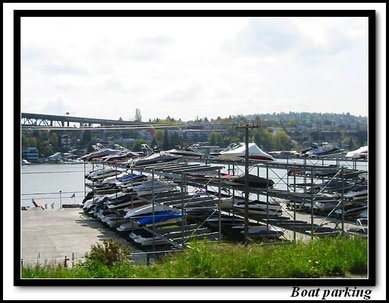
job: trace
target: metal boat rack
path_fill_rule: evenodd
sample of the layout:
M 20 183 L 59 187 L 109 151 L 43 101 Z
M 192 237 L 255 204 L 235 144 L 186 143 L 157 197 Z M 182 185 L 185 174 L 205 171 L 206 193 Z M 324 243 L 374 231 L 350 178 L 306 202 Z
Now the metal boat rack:
M 127 171 L 134 171 L 151 174 L 152 180 L 160 178 L 167 180 L 181 187 L 181 191 L 176 191 L 161 193 L 153 193 L 142 198 L 155 205 L 167 205 L 182 211 L 184 219 L 187 211 L 193 208 L 200 208 L 213 210 L 213 214 L 217 213 L 219 218 L 219 231 L 215 233 L 204 228 L 204 223 L 182 225 L 173 230 L 169 231 L 153 224 L 144 227 L 157 238 L 162 238 L 178 249 L 182 249 L 188 239 L 198 236 L 220 240 L 222 235 L 220 217 L 222 212 L 219 205 L 222 195 L 222 191 L 227 191 L 232 197 L 239 197 L 245 193 L 245 187 L 226 185 L 221 178 L 221 173 L 239 174 L 244 163 L 240 161 L 225 161 L 205 159 L 187 160 L 126 167 Z M 313 159 L 297 159 L 304 163 L 291 163 L 288 159 L 287 163 L 250 161 L 250 171 L 256 170 L 257 176 L 264 172 L 268 180 L 270 171 L 279 178 L 274 185 L 283 185 L 286 189 L 248 187 L 249 193 L 258 197 L 265 196 L 268 203 L 271 199 L 282 207 L 283 216 L 273 216 L 269 214 L 260 218 L 254 217 L 248 218 L 252 221 L 264 223 L 268 226 L 274 226 L 286 230 L 292 231 L 296 240 L 296 233 L 306 234 L 312 237 L 345 233 L 343 217 L 340 232 L 336 223 L 335 227 L 326 226 L 331 219 L 326 217 L 318 224 L 314 222 L 314 216 L 313 207 L 311 207 L 310 222 L 298 219 L 296 215 L 296 208 L 291 210 L 286 207 L 284 202 L 290 200 L 296 205 L 303 203 L 314 203 L 316 194 L 307 191 L 307 187 L 319 181 L 327 180 L 333 176 L 331 172 L 336 171 L 336 175 L 343 176 L 344 167 L 335 165 L 327 165 L 324 159 L 320 159 L 321 165 L 308 163 Z M 213 195 L 199 197 L 188 193 L 188 186 L 200 188 Z M 195 175 L 208 175 L 208 179 L 200 181 L 191 179 Z M 301 175 L 289 175 L 288 171 L 299 171 Z M 304 187 L 297 187 L 297 179 L 303 181 Z M 232 209 L 228 211 L 232 215 L 240 215 Z M 295 182 L 289 182 L 291 177 Z M 126 166 L 117 165 L 122 168 Z

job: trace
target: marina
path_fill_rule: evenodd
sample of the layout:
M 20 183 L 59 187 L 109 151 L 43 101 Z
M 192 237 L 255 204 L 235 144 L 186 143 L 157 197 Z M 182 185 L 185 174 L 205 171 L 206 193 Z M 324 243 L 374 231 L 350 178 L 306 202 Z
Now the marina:
M 304 159 L 290 158 L 271 161 L 250 161 L 248 184 L 242 176 L 243 162 L 214 159 L 195 159 L 181 156 L 171 161 L 130 165 L 126 163 L 95 161 L 81 164 L 69 165 L 62 167 L 76 167 L 83 178 L 76 204 L 73 196 L 68 203 L 49 203 L 53 200 L 43 198 L 35 199 L 40 204 L 23 207 L 28 211 L 22 211 L 22 257 L 24 261 L 39 258 L 62 258 L 71 256 L 76 259 L 82 258 L 81 250 L 86 253 L 93 241 L 108 236 L 130 245 L 138 263 L 147 263 L 158 254 L 187 248 L 193 239 L 207 239 L 211 241 L 231 241 L 236 242 L 253 241 L 266 243 L 298 241 L 307 241 L 317 237 L 342 235 L 355 235 L 364 237 L 368 235 L 367 211 L 368 207 L 367 192 L 354 200 L 351 189 L 357 184 L 367 184 L 367 161 L 351 159 Z M 52 240 L 53 236 L 39 230 L 33 238 L 30 234 L 36 221 L 31 220 L 31 213 L 49 216 L 57 222 L 57 238 L 68 238 L 68 251 L 45 244 L 34 246 L 28 239 L 35 239 L 34 243 L 56 242 L 51 240 L 37 240 L 38 234 Z M 74 215 L 73 221 L 86 227 L 82 220 L 97 227 L 101 235 L 85 235 L 89 242 L 84 239 L 85 246 L 78 247 L 79 241 L 71 241 L 61 217 L 64 212 Z M 326 186 L 322 183 L 341 179 L 337 187 Z M 245 199 L 246 191 L 249 199 L 246 210 Z M 351 188 L 346 187 L 346 182 L 353 184 Z

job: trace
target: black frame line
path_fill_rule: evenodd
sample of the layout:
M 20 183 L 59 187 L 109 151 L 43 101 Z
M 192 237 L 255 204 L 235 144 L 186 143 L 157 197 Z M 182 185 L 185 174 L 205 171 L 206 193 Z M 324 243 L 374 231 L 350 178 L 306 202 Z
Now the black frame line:
M 14 174 L 14 195 L 15 199 L 14 208 L 14 286 L 21 286 L 247 286 L 251 287 L 258 286 L 371 286 L 376 285 L 376 262 L 375 257 L 376 253 L 376 207 L 375 202 L 376 184 L 375 177 L 376 159 L 376 144 L 375 140 L 376 132 L 376 81 L 376 10 L 370 10 L 78 10 L 15 10 L 13 22 L 14 28 L 14 56 L 13 60 L 14 74 L 14 147 L 15 151 Z M 21 206 L 20 196 L 21 172 L 20 160 L 21 156 L 21 49 L 21 19 L 29 17 L 175 17 L 368 17 L 368 34 L 369 38 L 368 49 L 369 53 L 368 64 L 368 95 L 369 99 L 368 118 L 368 142 L 370 155 L 368 164 L 369 184 L 373 184 L 369 189 L 369 254 L 368 278 L 345 279 L 302 279 L 252 279 L 248 278 L 236 279 L 136 279 L 24 279 L 20 277 L 21 266 L 20 262 L 21 258 L 21 220 L 20 216 Z

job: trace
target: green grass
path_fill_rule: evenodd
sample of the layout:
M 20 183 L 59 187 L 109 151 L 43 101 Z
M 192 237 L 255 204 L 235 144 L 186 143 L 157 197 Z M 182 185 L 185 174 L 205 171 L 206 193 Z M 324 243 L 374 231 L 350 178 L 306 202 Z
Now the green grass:
M 158 262 L 148 266 L 144 265 L 133 265 L 122 258 L 114 262 L 104 262 L 100 259 L 95 260 L 89 256 L 84 263 L 76 264 L 70 269 L 59 266 L 53 267 L 24 267 L 22 273 L 22 278 L 309 278 L 332 277 L 344 277 L 351 274 L 363 276 L 367 276 L 367 240 L 360 238 L 345 238 L 340 237 L 318 239 L 305 244 L 301 243 L 280 245 L 271 245 L 251 244 L 246 247 L 238 244 L 218 243 L 212 243 L 205 241 L 192 242 L 189 248 L 182 252 L 169 255 Z M 95 254 L 87 254 L 91 257 Z

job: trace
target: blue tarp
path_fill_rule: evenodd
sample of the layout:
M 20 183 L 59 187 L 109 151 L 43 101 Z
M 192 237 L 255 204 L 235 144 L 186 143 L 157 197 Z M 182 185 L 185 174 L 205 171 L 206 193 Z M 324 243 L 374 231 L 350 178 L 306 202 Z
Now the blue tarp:
M 183 214 L 171 211 L 159 211 L 161 212 L 156 212 L 154 215 L 154 223 L 160 222 L 171 219 L 175 218 L 179 218 L 183 216 L 181 215 Z M 153 223 L 153 215 L 147 215 L 137 220 L 138 224 L 142 225 L 151 224 Z

